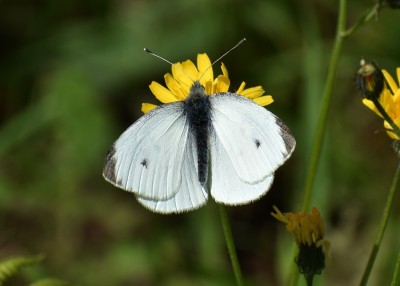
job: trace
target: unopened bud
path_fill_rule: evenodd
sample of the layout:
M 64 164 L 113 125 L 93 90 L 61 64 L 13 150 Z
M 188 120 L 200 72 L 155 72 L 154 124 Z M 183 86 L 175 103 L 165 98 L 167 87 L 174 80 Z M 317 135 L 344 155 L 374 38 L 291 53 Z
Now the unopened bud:
M 357 72 L 355 79 L 357 88 L 364 98 L 371 100 L 379 99 L 381 93 L 384 87 L 384 77 L 382 72 L 375 62 L 366 63 L 363 58 L 360 62 L 360 67 Z

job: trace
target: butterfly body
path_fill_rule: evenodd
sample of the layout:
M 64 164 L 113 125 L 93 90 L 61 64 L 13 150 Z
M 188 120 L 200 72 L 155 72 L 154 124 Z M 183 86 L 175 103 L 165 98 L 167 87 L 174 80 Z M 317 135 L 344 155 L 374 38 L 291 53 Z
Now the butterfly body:
M 208 143 L 211 125 L 211 106 L 209 98 L 205 93 L 204 88 L 197 80 L 191 87 L 188 98 L 184 101 L 183 100 L 185 114 L 189 125 L 190 134 L 193 134 L 193 139 L 196 143 L 197 153 L 198 177 L 199 181 L 203 186 L 206 182 L 208 173 L 209 141 Z

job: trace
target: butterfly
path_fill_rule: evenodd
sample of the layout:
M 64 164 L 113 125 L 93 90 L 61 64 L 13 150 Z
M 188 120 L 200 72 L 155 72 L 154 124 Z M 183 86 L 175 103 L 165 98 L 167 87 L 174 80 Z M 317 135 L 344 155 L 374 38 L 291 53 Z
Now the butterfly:
M 288 127 L 275 115 L 255 102 L 235 93 L 223 92 L 207 95 L 204 86 L 198 81 L 194 81 L 185 100 L 164 104 L 143 115 L 124 132 L 111 147 L 105 160 L 103 175 L 106 180 L 117 187 L 135 194 L 139 202 L 147 208 L 158 213 L 178 213 L 199 208 L 206 203 L 210 195 L 219 203 L 230 205 L 246 204 L 263 196 L 271 187 L 276 169 L 288 159 L 294 150 L 296 142 Z

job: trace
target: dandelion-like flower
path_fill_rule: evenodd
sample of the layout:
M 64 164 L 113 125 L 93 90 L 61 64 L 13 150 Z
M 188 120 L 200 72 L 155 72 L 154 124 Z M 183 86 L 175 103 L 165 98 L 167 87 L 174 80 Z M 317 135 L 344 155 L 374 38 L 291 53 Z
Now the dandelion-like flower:
M 286 229 L 293 235 L 299 248 L 299 252 L 296 258 L 296 262 L 299 268 L 300 273 L 304 274 L 307 281 L 310 282 L 315 274 L 320 274 L 325 266 L 325 255 L 329 252 L 330 242 L 324 238 L 325 234 L 324 225 L 318 209 L 314 207 L 310 213 L 303 212 L 289 213 L 282 213 L 278 208 L 274 206 L 275 213 L 271 213 L 272 216 L 286 225 Z
M 383 76 L 386 83 L 383 84 L 383 88 L 376 99 L 388 116 L 397 127 L 400 126 L 400 89 L 398 83 L 400 80 L 400 67 L 396 69 L 397 75 L 397 83 L 393 78 L 386 70 L 382 70 Z M 377 106 L 374 101 L 369 98 L 364 98 L 362 102 L 365 105 L 379 116 L 383 118 L 384 117 Z M 384 122 L 384 126 L 387 131 L 388 136 L 396 140 L 400 140 L 399 136 L 394 132 L 391 124 L 386 120 Z
M 149 85 L 150 89 L 157 99 L 164 104 L 167 103 L 185 100 L 189 94 L 190 89 L 194 82 L 195 81 L 199 80 L 201 85 L 204 87 L 207 95 L 224 92 L 227 92 L 230 86 L 230 82 L 227 69 L 223 63 L 221 65 L 222 74 L 218 75 L 215 79 L 211 66 L 211 62 L 206 53 L 197 55 L 197 67 L 192 61 L 188 60 L 181 63 L 179 62 L 172 65 L 172 74 L 168 73 L 164 76 L 166 87 L 154 81 Z M 245 88 L 245 82 L 242 82 L 238 89 L 234 92 L 254 101 L 261 106 L 265 106 L 271 104 L 273 101 L 272 96 L 268 95 L 264 95 L 263 87 L 259 86 L 249 88 Z M 146 103 L 142 103 L 142 111 L 146 113 L 157 107 L 157 105 Z

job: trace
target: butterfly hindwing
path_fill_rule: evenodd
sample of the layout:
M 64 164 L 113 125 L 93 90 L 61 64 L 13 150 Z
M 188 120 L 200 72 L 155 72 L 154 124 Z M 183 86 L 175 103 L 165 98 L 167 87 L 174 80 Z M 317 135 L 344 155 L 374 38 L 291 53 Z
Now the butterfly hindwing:
M 211 179 L 211 196 L 218 202 L 230 205 L 246 204 L 257 199 L 267 192 L 273 181 L 274 175 L 272 174 L 264 178 L 262 181 L 252 184 L 245 182 L 237 175 L 229 155 L 224 147 L 219 140 L 214 140 L 214 142 L 211 146 L 211 168 L 212 172 Z M 211 139 L 212 141 L 215 135 L 212 133 Z
M 199 208 L 201 206 L 206 203 L 208 196 L 207 192 L 198 180 L 197 169 L 197 153 L 193 139 L 190 135 L 187 145 L 186 143 L 185 155 L 183 161 L 181 170 L 176 170 L 177 172 L 181 171 L 181 189 L 172 197 L 166 200 L 154 200 L 138 197 L 139 202 L 143 204 L 146 207 L 158 213 L 177 213 Z

